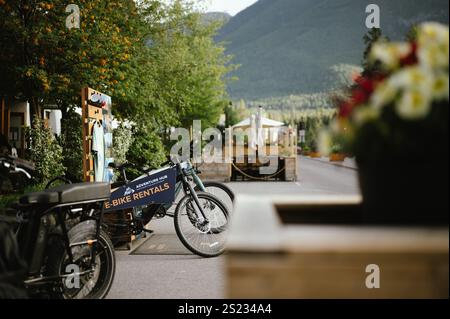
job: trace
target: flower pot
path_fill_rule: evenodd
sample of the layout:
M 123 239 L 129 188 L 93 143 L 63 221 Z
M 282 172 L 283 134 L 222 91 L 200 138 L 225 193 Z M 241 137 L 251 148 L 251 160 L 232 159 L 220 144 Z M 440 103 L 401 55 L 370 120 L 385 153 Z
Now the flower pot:
M 329 159 L 330 159 L 331 162 L 341 162 L 345 161 L 346 155 L 344 154 L 339 153 L 337 154 L 331 154 Z
M 439 159 L 420 162 L 397 161 L 369 160 L 364 162 L 358 161 L 359 171 L 359 181 L 363 197 L 364 215 L 365 222 L 369 224 L 398 225 L 415 225 L 419 226 L 434 225 L 449 225 L 449 168 L 448 155 Z
M 309 157 L 314 158 L 320 158 L 321 156 L 322 155 L 318 152 L 310 152 L 309 155 Z

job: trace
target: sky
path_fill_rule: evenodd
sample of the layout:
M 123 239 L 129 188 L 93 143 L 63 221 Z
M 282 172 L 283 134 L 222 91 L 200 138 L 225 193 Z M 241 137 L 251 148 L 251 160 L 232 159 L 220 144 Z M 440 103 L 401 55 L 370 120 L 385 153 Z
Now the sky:
M 208 12 L 214 11 L 214 12 L 218 11 L 219 12 L 226 12 L 232 15 L 236 15 L 237 13 L 241 11 L 258 1 L 259 0 L 206 0 L 205 3 L 206 8 Z

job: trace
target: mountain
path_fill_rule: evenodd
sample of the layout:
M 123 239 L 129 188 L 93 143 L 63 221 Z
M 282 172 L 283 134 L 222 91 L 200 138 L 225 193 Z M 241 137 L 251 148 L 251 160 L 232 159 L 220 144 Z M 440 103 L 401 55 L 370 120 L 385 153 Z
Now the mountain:
M 225 12 L 208 12 L 204 14 L 203 15 L 203 19 L 205 23 L 211 22 L 220 21 L 226 24 L 232 17 L 231 15 Z
M 217 37 L 217 41 L 226 43 L 228 53 L 235 56 L 233 62 L 242 66 L 232 75 L 238 77 L 240 81 L 232 81 L 229 90 L 232 98 L 254 99 L 295 94 L 323 92 L 336 86 L 336 75 L 332 68 L 338 65 L 360 65 L 364 49 L 363 36 L 368 30 L 365 25 L 367 4 L 375 3 L 371 0 L 260 0 L 234 17 L 223 27 Z M 402 40 L 412 25 L 425 21 L 439 21 L 448 24 L 449 17 L 448 13 L 449 5 L 448 0 L 377 0 L 381 13 L 381 26 L 383 33 L 393 40 Z

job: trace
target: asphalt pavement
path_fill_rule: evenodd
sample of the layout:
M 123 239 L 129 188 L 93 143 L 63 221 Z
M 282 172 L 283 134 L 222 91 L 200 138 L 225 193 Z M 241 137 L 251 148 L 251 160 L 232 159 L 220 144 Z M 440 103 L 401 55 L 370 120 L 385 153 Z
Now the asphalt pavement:
M 191 255 L 133 255 L 128 251 L 117 251 L 117 265 L 116 276 L 108 298 L 133 299 L 219 299 L 225 297 L 225 280 L 224 257 L 206 259 Z M 334 195 L 341 194 L 350 195 L 359 193 L 356 169 L 334 165 L 325 161 L 301 157 L 299 161 L 299 178 L 297 182 L 237 182 L 228 184 L 236 194 L 248 194 L 265 196 L 269 195 Z M 172 218 L 167 217 L 160 220 L 152 221 L 149 228 L 155 231 L 155 234 L 175 234 Z M 145 243 L 145 239 L 140 239 L 131 249 L 135 249 Z

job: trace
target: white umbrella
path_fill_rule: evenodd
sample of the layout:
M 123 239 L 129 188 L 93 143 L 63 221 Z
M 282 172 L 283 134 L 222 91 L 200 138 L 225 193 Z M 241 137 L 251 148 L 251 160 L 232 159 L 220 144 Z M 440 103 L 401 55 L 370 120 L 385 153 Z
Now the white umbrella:
M 265 146 L 265 133 L 263 127 L 262 107 L 261 106 L 258 110 L 256 118 L 256 122 L 257 138 L 257 145 L 258 147 L 262 147 Z
M 257 139 L 257 132 L 256 119 L 255 115 L 252 115 L 250 119 L 250 131 L 248 144 L 250 149 L 257 149 L 258 142 Z

